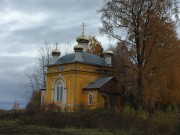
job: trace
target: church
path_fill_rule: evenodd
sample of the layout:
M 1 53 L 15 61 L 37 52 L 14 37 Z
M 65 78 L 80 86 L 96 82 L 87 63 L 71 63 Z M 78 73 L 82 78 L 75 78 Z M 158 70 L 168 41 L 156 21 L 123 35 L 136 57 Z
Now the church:
M 89 37 L 85 36 L 84 32 L 84 28 L 82 28 L 82 34 L 76 38 L 77 43 L 74 47 L 74 53 L 69 54 L 61 57 L 61 52 L 57 48 L 52 51 L 53 63 L 47 66 L 46 81 L 46 89 L 41 91 L 41 100 L 42 104 L 55 104 L 60 107 L 64 111 L 68 111 L 72 112 L 77 110 L 83 107 L 88 109 L 107 108 L 115 109 L 118 103 L 119 93 L 117 89 L 117 80 L 113 77 L 113 73 L 112 58 L 113 52 L 109 50 L 109 51 L 104 52 L 104 57 L 102 57 L 86 52 L 88 45 L 89 41 Z

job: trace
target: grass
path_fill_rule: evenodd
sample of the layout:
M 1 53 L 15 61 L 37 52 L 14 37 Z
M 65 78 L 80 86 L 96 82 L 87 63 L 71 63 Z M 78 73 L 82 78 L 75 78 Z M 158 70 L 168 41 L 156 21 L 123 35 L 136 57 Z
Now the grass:
M 79 135 L 114 135 L 114 133 L 110 131 L 109 131 L 106 129 L 97 129 L 83 128 L 64 128 L 66 129 L 61 130 L 69 133 L 73 133 Z
M 24 125 L 18 124 L 18 122 L 10 120 L 0 120 L 0 135 L 139 135 L 139 133 L 142 134 L 141 132 L 133 130 L 118 130 L 101 129 L 83 128 L 72 128 L 74 127 L 68 128 L 63 128 L 65 129 L 57 128 L 51 128 L 46 126 L 28 125 Z
M 0 135 L 103 135 L 111 135 L 115 134 L 105 129 L 91 129 L 85 128 L 87 129 L 81 128 L 67 128 L 63 129 L 57 128 L 52 128 L 45 126 L 28 125 L 24 125 L 18 124 L 18 122 L 10 120 L 0 120 Z
M 45 126 L 41 126 L 27 125 L 19 125 L 16 121 L 4 120 L 0 120 L 0 135 L 72 135 L 71 133 L 67 133 L 59 129 L 46 127 Z
M 144 111 L 138 111 L 132 110 L 129 108 L 123 111 L 118 113 L 114 112 L 96 111 L 92 111 L 73 113 L 49 112 L 45 112 L 34 114 L 29 114 L 25 112 L 18 111 L 12 112 L 7 112 L 0 115 L 0 135 L 180 135 L 180 114 L 179 110 L 167 112 L 159 111 L 153 114 L 149 114 L 148 112 Z

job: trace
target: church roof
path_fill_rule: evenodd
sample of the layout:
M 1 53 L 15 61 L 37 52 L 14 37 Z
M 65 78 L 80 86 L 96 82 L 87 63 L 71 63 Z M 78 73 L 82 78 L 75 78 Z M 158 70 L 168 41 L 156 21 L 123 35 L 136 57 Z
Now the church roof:
M 90 83 L 85 89 L 97 89 L 101 88 L 101 87 L 112 79 L 114 78 L 112 77 L 101 77 L 103 78 L 98 78 L 98 79 Z
M 112 94 L 118 94 L 122 93 L 117 89 L 117 80 L 113 77 L 102 77 L 100 78 L 99 78 L 96 80 L 92 82 L 87 86 L 83 89 L 86 90 L 99 90 L 100 92 Z
M 84 52 L 82 52 L 82 59 L 83 61 L 81 62 L 89 64 L 102 66 L 106 66 L 106 62 L 104 58 L 100 57 L 99 56 Z M 71 53 L 73 54 L 69 54 L 62 57 L 58 59 L 58 61 L 54 64 L 52 65 L 57 65 L 71 63 L 76 62 L 75 59 L 75 53 Z

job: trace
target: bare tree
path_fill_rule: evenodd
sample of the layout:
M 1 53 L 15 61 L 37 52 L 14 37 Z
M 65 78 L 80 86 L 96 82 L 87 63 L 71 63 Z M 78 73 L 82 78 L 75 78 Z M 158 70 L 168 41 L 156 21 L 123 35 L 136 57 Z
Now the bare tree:
M 45 88 L 46 86 L 46 77 L 47 65 L 50 65 L 52 60 L 52 57 L 51 52 L 52 52 L 52 48 L 46 41 L 42 47 L 40 47 L 39 51 L 40 57 L 39 55 L 37 66 L 36 73 L 38 77 L 39 81 L 37 81 L 41 84 L 39 84 L 41 88 Z
M 14 102 L 12 109 L 12 110 L 16 110 L 20 109 L 20 106 L 18 102 Z
M 31 73 L 29 73 L 25 72 L 25 76 L 26 76 L 28 80 L 26 84 L 25 82 L 25 86 L 30 93 L 32 93 L 39 90 L 40 89 L 45 88 L 46 86 L 46 77 L 47 65 L 50 65 L 52 60 L 52 58 L 51 53 L 52 49 L 51 45 L 46 42 L 40 47 L 38 54 L 39 55 L 37 59 L 37 64 L 34 68 L 33 72 Z

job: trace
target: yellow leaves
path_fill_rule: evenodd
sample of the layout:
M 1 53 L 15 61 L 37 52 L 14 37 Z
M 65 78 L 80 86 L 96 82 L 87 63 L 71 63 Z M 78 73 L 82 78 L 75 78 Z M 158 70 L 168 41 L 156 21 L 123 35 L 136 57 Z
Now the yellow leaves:
M 100 56 L 102 55 L 103 51 L 103 49 L 100 42 L 94 37 L 96 36 L 92 36 L 91 38 L 90 36 L 90 42 L 89 43 L 87 52 Z

